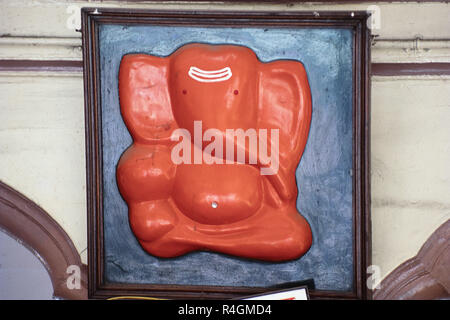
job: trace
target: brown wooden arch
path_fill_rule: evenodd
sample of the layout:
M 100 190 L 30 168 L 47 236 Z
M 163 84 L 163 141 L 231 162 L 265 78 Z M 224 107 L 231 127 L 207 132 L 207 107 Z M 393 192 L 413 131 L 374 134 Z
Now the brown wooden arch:
M 52 282 L 55 297 L 66 299 L 87 299 L 87 269 L 86 265 L 82 264 L 80 256 L 68 235 L 50 215 L 32 201 L 12 188 L 0 181 L 0 228 L 5 230 L 9 235 L 18 240 L 41 260 L 49 274 Z M 80 267 L 81 274 L 80 289 L 69 289 L 67 285 L 67 279 L 71 274 L 67 273 L 67 268 L 71 265 L 75 265 Z
M 408 300 L 417 299 L 421 300 L 442 299 L 450 299 L 450 220 L 447 220 L 431 235 L 421 248 L 416 256 L 406 261 L 399 266 L 387 276 L 383 280 L 380 285 L 380 290 L 375 291 L 373 298 L 377 300 Z

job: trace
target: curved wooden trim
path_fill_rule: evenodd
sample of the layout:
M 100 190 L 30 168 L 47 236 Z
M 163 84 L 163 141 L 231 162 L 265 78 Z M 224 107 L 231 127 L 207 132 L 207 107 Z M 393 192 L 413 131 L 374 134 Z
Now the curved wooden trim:
M 446 220 L 429 238 L 422 247 L 416 256 L 406 261 L 384 278 L 380 285 L 380 289 L 375 291 L 373 298 L 377 300 L 389 300 L 398 299 L 402 300 L 409 299 L 450 299 L 450 220 Z
M 65 232 L 50 215 L 32 201 L 10 187 L 0 181 L 0 228 L 3 229 L 13 237 L 19 240 L 42 261 L 50 276 L 53 285 L 55 297 L 66 299 L 87 299 L 87 266 L 82 264 L 81 259 L 71 240 Z M 75 265 L 80 267 L 81 274 L 80 289 L 69 289 L 67 285 L 67 277 L 71 275 L 65 272 L 70 265 Z

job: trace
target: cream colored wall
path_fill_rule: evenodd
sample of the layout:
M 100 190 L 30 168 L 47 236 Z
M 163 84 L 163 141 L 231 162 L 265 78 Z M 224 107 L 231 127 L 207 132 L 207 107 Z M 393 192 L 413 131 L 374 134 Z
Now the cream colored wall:
M 86 248 L 86 227 L 85 166 L 83 95 L 83 81 L 82 74 L 10 73 L 2 72 L 0 76 L 0 158 L 0 180 L 22 193 L 46 210 L 68 233 L 80 253 Z M 84 262 L 87 257 L 83 252 Z
M 450 218 L 450 142 L 450 77 L 372 77 L 372 185 L 373 263 L 380 266 L 383 277 L 405 260 L 415 255 L 422 244 L 439 225 Z M 21 192 L 44 208 L 68 233 L 86 264 L 86 217 L 83 95 L 82 74 L 5 72 L 0 72 L 0 146 L 0 179 Z M 72 28 L 74 8 L 85 6 L 117 6 L 117 2 L 69 1 L 44 1 L 0 1 L 0 59 L 81 60 L 81 35 Z M 446 3 L 378 3 L 381 15 L 381 29 L 373 30 L 378 36 L 372 52 L 372 62 L 450 62 L 450 5 Z M 303 4 L 288 5 L 284 4 L 187 4 L 129 3 L 125 7 L 177 9 L 186 8 L 228 10 L 365 10 L 370 4 L 351 5 Z
M 402 262 L 415 255 L 421 246 L 437 227 L 450 218 L 450 77 L 372 77 L 371 154 L 372 218 L 373 264 L 379 265 L 383 276 L 385 276 Z

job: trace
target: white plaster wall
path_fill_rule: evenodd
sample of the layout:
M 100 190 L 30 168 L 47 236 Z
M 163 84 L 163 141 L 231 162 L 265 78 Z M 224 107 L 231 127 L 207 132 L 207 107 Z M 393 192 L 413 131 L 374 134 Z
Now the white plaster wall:
M 86 257 L 83 251 L 86 249 L 86 227 L 85 160 L 83 94 L 83 80 L 81 74 L 3 73 L 0 76 L 0 134 L 0 180 L 22 193 L 35 202 L 50 214 L 68 233 L 78 251 L 83 253 L 85 263 Z
M 405 260 L 415 255 L 429 235 L 441 224 L 450 218 L 450 142 L 450 77 L 372 77 L 372 185 L 373 263 L 380 266 L 383 277 Z M 17 189 L 45 209 L 68 233 L 86 264 L 86 221 L 83 88 L 82 74 L 30 73 L 0 72 L 0 139 L 0 180 Z M 117 6 L 118 2 L 19 0 L 15 1 L 0 1 L 0 58 L 81 60 L 80 34 L 73 29 L 73 8 L 85 6 Z M 374 62 L 450 62 L 450 4 L 444 3 L 378 3 L 381 14 L 381 29 L 374 30 L 380 40 L 374 45 L 372 58 Z M 371 3 L 354 5 L 298 4 L 251 4 L 215 5 L 198 3 L 188 7 L 197 9 L 282 10 L 365 10 Z M 187 8 L 187 4 L 125 3 L 126 7 L 159 8 L 170 9 Z M 418 42 L 413 40 L 418 36 L 424 39 Z
M 450 217 L 450 77 L 372 77 L 371 143 L 371 168 L 373 243 L 373 264 L 379 265 L 383 277 L 404 261 L 414 256 L 432 232 Z

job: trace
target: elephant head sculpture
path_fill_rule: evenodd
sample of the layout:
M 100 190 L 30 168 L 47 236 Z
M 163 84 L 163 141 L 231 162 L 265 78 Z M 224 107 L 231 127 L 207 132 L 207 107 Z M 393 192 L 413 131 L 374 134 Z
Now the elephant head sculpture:
M 297 191 L 295 172 L 307 142 L 311 117 L 311 97 L 306 71 L 299 61 L 284 60 L 262 63 L 250 48 L 234 45 L 214 45 L 193 43 L 181 47 L 165 58 L 142 54 L 129 54 L 122 58 L 119 74 L 119 93 L 122 116 L 134 142 L 121 156 L 116 172 L 118 187 L 129 208 L 129 220 L 131 229 L 145 251 L 159 257 L 175 257 L 195 250 L 209 250 L 242 257 L 271 261 L 281 261 L 299 258 L 310 248 L 312 241 L 311 230 L 307 221 L 296 209 Z M 275 167 L 266 157 L 270 153 L 277 156 L 271 159 L 277 162 Z M 174 155 L 186 161 L 174 161 Z

